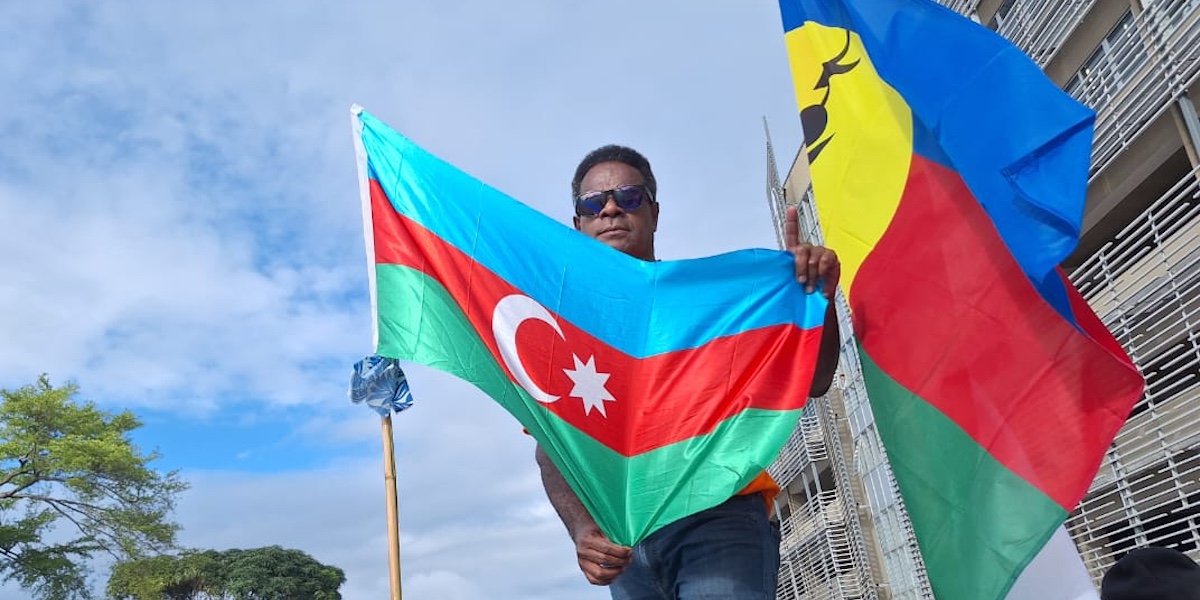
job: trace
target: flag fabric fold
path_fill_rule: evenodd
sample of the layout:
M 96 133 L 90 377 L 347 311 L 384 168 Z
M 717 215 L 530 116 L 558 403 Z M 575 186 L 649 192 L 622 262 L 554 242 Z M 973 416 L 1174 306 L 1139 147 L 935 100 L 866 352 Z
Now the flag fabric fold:
M 1094 114 L 1055 87 L 1028 58 L 1001 37 L 929 0 L 780 0 L 785 37 L 805 139 L 817 211 L 827 245 L 838 251 L 873 412 L 937 597 L 944 600 L 1002 599 L 1083 497 L 1109 445 L 1143 390 L 1142 376 L 1057 266 L 1074 248 L 1079 238 Z
M 504 407 L 542 446 L 605 533 L 617 543 L 633 544 L 670 522 L 721 503 L 749 484 L 777 455 L 797 422 L 814 373 L 826 303 L 819 294 L 806 294 L 795 280 L 792 255 L 773 250 L 748 250 L 694 260 L 643 262 L 602 245 L 457 170 L 357 107 L 354 114 L 377 354 L 426 365 L 468 380 Z

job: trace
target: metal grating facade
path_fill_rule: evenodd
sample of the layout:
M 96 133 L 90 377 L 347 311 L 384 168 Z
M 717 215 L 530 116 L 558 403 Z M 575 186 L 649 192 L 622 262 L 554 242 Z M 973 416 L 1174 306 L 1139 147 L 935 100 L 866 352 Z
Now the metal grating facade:
M 1071 274 L 1080 289 L 1147 378 L 1147 390 L 1108 453 L 1088 495 L 1067 524 L 1095 580 L 1117 559 L 1132 548 L 1150 545 L 1175 547 L 1200 560 L 1200 199 L 1200 171 L 1193 171 L 1125 228 L 1118 236 Z
M 1047 64 L 1054 56 L 1062 43 L 1080 23 L 1087 12 L 1097 0 L 1008 0 L 1001 3 L 996 12 L 988 22 L 988 26 L 1002 35 L 1025 52 L 1040 66 Z M 962 6 L 964 14 L 972 14 L 979 1 L 950 3 Z
M 836 300 L 843 343 L 836 383 L 826 396 L 810 400 L 800 423 L 770 471 L 783 488 L 776 507 L 782 533 L 780 582 L 777 597 L 781 600 L 923 600 L 933 598 L 912 529 L 874 425 L 844 297 L 839 293 Z M 818 244 L 822 239 L 809 191 L 796 202 L 806 238 Z M 782 215 L 786 202 L 781 187 L 775 187 L 773 213 Z
M 781 564 L 777 597 L 781 600 L 924 600 L 932 597 L 911 528 L 873 423 L 844 298 L 839 292 L 836 302 L 843 342 L 838 373 L 833 389 L 824 397 L 811 399 L 799 423 L 770 472 L 783 489 L 775 505 L 781 531 Z M 782 243 L 783 212 L 788 204 L 798 205 L 804 238 L 820 244 L 823 238 L 816 219 L 810 190 L 798 194 L 796 199 L 785 198 L 784 187 L 778 181 L 768 132 L 768 176 L 767 191 L 778 242 Z M 794 171 L 789 174 L 789 184 L 799 175 Z
M 1161 0 L 1135 15 L 1132 8 L 1102 42 L 1077 75 L 1064 87 L 1068 92 L 1098 112 L 1091 170 L 1093 179 L 1156 120 L 1170 109 L 1175 101 L 1184 95 L 1200 73 L 1200 3 L 1196 0 Z

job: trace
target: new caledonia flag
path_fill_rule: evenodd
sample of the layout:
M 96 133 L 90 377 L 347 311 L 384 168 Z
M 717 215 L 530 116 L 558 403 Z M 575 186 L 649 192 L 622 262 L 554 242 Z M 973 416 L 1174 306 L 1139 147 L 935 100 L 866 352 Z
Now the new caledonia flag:
M 815 369 L 826 302 L 819 293 L 806 294 L 795 279 L 793 257 L 778 250 L 748 250 L 688 261 L 643 262 L 613 250 L 481 183 L 433 156 L 358 107 L 353 110 L 378 355 L 441 369 L 474 384 L 510 412 L 542 446 L 607 535 L 617 543 L 634 544 L 665 524 L 721 503 L 743 488 L 772 462 L 797 423 Z
M 1143 380 L 1127 357 L 1057 266 L 1077 244 L 1084 202 L 1094 114 L 1055 87 L 1029 59 L 1002 38 L 929 0 L 781 0 L 785 38 L 805 134 L 817 210 L 829 246 L 838 250 L 871 404 L 938 600 L 1001 599 L 1039 556 L 1085 493 L 1107 448 L 1142 392 Z M 1027 589 L 1028 597 L 1055 599 L 1053 594 Z

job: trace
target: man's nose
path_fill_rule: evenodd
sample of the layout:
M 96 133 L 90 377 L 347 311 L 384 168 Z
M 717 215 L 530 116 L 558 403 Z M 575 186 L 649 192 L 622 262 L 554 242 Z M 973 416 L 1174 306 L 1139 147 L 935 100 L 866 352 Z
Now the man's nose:
M 622 213 L 623 211 L 618 205 L 613 194 L 610 193 L 605 195 L 605 203 L 603 208 L 599 214 L 601 216 L 613 217 Z

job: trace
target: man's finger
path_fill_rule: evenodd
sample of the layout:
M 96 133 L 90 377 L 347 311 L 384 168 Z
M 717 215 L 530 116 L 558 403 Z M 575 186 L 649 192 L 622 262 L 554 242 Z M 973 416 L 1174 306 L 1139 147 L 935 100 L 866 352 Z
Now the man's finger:
M 587 580 L 594 585 L 607 585 L 612 582 L 608 575 L 598 568 L 597 566 L 589 564 L 585 566 L 581 565 L 583 571 Z
M 805 285 L 809 280 L 809 268 L 808 263 L 812 256 L 812 248 L 806 244 L 802 244 L 797 246 L 790 248 L 795 258 L 795 274 L 798 282 Z
M 582 539 L 578 546 L 579 550 L 589 549 L 610 556 L 618 558 L 628 558 L 632 553 L 632 549 L 627 547 L 618 545 L 601 538 L 593 537 Z
M 840 263 L 835 254 L 831 251 L 821 259 L 821 277 L 825 287 L 824 291 L 827 297 L 832 299 L 835 293 L 840 280 Z
M 800 230 L 797 206 L 788 206 L 785 211 L 784 230 L 784 247 L 790 250 L 800 245 Z
M 623 571 L 624 567 L 606 567 L 592 562 L 581 561 L 580 566 L 590 584 L 606 586 L 612 583 L 617 577 Z
M 632 548 L 621 546 L 613 543 L 601 535 L 588 535 L 580 538 L 576 545 L 577 555 L 581 561 L 586 560 L 598 564 L 609 564 L 621 566 L 626 565 L 632 554 Z
M 807 283 L 806 290 L 809 293 L 813 292 L 816 288 L 819 282 L 823 282 L 822 262 L 825 256 L 825 251 L 822 249 L 814 249 L 809 255 L 806 265 L 808 275 L 806 279 Z
M 597 565 L 603 574 L 607 575 L 614 578 L 624 570 L 629 565 L 625 564 L 615 564 L 601 563 Z
M 577 551 L 579 558 L 599 565 L 604 565 L 604 564 L 622 567 L 628 564 L 630 557 L 627 555 L 623 555 L 606 552 L 593 548 L 582 548 Z

